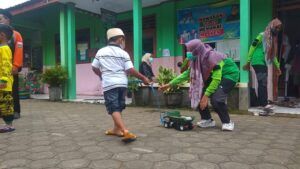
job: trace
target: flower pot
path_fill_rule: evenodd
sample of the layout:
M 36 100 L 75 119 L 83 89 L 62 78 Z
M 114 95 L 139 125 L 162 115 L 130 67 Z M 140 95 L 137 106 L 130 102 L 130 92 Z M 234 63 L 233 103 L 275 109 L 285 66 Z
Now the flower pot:
M 62 91 L 61 87 L 49 87 L 49 100 L 52 101 L 61 101 L 62 99 Z
M 143 87 L 140 87 L 137 92 L 136 90 L 133 94 L 134 94 L 133 101 L 134 105 L 139 106 L 147 106 L 149 105 L 150 91 L 149 87 L 147 86 Z
M 166 93 L 165 96 L 165 100 L 166 106 L 172 108 L 177 107 L 181 107 L 182 102 L 183 94 L 182 92 L 177 92 L 175 93 Z

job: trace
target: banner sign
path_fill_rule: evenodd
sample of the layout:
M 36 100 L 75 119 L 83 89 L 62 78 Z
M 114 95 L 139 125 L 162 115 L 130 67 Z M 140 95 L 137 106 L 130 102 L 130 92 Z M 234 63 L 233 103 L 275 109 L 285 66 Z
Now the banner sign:
M 204 6 L 186 9 L 178 10 L 177 14 L 178 22 L 178 37 L 180 43 L 185 43 L 193 39 L 200 39 L 203 41 L 214 41 L 228 39 L 236 39 L 240 37 L 240 18 L 239 5 L 233 5 L 216 8 L 213 8 L 209 6 Z

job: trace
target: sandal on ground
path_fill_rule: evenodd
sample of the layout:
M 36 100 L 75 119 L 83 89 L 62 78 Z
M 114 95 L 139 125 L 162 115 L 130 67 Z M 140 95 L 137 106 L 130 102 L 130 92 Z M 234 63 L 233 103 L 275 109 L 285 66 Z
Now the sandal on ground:
M 109 135 L 121 137 L 124 137 L 124 134 L 122 132 L 118 133 L 114 133 L 112 130 L 108 130 L 104 132 L 106 133 L 104 134 Z
M 16 129 L 14 127 L 6 126 L 2 128 L 0 128 L 0 133 L 5 133 L 14 131 Z
M 126 142 L 131 142 L 136 140 L 137 138 L 137 136 L 132 133 L 128 132 L 127 132 L 125 133 L 124 134 L 124 138 L 123 136 L 122 141 L 128 143 Z

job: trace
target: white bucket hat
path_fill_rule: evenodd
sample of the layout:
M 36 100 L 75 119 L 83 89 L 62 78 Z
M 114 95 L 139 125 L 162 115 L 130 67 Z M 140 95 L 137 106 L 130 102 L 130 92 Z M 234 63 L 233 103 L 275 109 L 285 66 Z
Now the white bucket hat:
M 108 29 L 107 32 L 107 40 L 108 40 L 113 37 L 123 35 L 121 36 L 125 36 L 123 32 L 120 28 L 110 28 L 112 29 Z

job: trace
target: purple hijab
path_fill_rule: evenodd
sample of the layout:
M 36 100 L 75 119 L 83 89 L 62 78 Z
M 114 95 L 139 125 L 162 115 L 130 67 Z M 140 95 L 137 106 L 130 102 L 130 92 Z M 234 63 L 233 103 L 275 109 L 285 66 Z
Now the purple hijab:
M 191 80 L 190 85 L 190 89 L 189 93 L 191 100 L 191 107 L 195 109 L 196 108 L 198 107 L 200 100 L 202 96 L 202 91 L 204 86 L 204 82 L 208 79 L 214 67 L 222 60 L 226 58 L 226 55 L 223 54 L 213 50 L 209 45 L 203 43 L 202 41 L 198 39 L 194 39 L 186 43 L 187 51 L 188 52 L 192 52 L 193 56 L 197 56 L 196 60 L 191 62 L 190 65 L 191 70 L 190 73 L 190 78 Z

